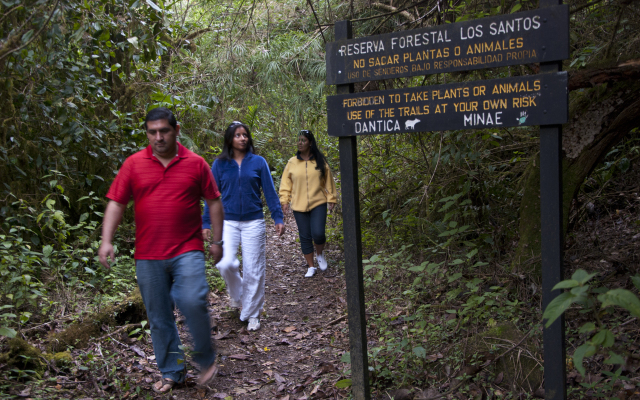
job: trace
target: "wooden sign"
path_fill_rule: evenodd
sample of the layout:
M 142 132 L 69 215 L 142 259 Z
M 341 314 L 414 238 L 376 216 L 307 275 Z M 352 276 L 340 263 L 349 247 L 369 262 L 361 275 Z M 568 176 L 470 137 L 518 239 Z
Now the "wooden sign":
M 331 96 L 327 97 L 328 131 L 330 136 L 343 136 L 443 130 L 474 129 L 537 125 L 562 124 L 568 120 L 568 109 L 567 72 L 558 73 L 533 75 L 500 79 L 459 83 Z
M 532 63 L 562 60 L 569 58 L 569 10 L 566 4 L 529 11 L 432 27 L 353 39 L 337 40 L 326 45 L 327 84 L 330 85 L 459 71 Z

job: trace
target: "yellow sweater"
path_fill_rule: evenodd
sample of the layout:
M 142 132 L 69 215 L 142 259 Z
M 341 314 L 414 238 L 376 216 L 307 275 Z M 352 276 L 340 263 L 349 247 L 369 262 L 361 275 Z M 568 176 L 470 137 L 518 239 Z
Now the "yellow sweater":
M 280 185 L 279 192 L 281 204 L 291 204 L 292 211 L 307 212 L 320 205 L 326 203 L 337 203 L 335 183 L 332 176 L 329 166 L 325 164 L 325 179 L 321 179 L 321 171 L 316 169 L 316 160 L 311 160 L 307 161 L 299 159 L 295 155 L 288 162 L 285 168 Z

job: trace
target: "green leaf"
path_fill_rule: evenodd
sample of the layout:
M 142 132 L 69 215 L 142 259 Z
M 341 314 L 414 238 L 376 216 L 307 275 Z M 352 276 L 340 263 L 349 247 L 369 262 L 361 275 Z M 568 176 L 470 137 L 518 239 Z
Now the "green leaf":
M 10 338 L 14 338 L 15 337 L 17 332 L 14 330 L 10 328 L 6 327 L 2 326 L 4 327 L 0 327 L 0 336 L 5 336 Z
M 23 35 L 21 39 L 23 44 L 27 43 L 32 37 L 34 33 L 34 29 L 30 30 L 24 34 Z
M 581 269 L 579 269 L 572 274 L 572 279 L 579 282 L 580 284 L 584 284 L 597 275 L 597 273 L 589 274 L 585 271 Z
M 118 63 L 114 63 L 116 64 L 113 64 L 110 68 L 112 72 L 116 70 L 122 66 Z
M 572 288 L 578 286 L 579 286 L 579 282 L 575 280 L 571 279 L 572 280 L 565 280 L 560 282 L 553 287 L 552 290 L 561 289 Z
M 636 295 L 630 291 L 625 289 L 614 289 L 598 296 L 598 300 L 602 302 L 602 308 L 605 308 L 614 305 L 624 308 L 630 312 L 634 316 L 640 318 L 640 301 Z
M 554 298 L 544 311 L 543 318 L 548 320 L 546 324 L 547 329 L 562 313 L 564 313 L 571 305 L 576 298 L 577 297 L 568 292 L 560 295 Z
M 596 328 L 595 324 L 592 322 L 587 322 L 580 328 L 579 333 L 588 333 L 594 331 Z
M 449 201 L 442 207 L 438 210 L 438 212 L 442 212 L 447 210 L 449 208 L 454 204 L 455 204 L 455 201 Z
M 574 365 L 580 374 L 584 376 L 586 371 L 583 365 L 582 366 L 584 357 L 587 357 L 594 354 L 596 350 L 595 346 L 588 343 L 585 343 L 576 349 L 573 356 Z
M 478 253 L 478 249 L 476 248 L 472 250 L 468 253 L 466 255 L 467 258 L 470 259 L 476 254 Z
M 423 272 L 426 267 L 427 262 L 424 262 L 420 265 L 411 267 L 407 270 L 414 272 Z
M 344 363 L 350 364 L 350 352 L 345 352 L 341 357 L 340 361 Z
M 571 293 L 576 296 L 581 296 L 585 294 L 589 289 L 589 285 L 584 285 L 586 286 L 580 286 L 572 288 L 570 292 Z
M 631 278 L 633 283 L 638 291 L 640 291 L 640 275 L 636 275 Z
M 518 4 L 517 4 L 511 9 L 510 13 L 514 13 L 520 10 L 522 6 L 519 2 Z
M 150 0 L 146 0 L 146 3 L 150 6 L 155 10 L 159 12 L 162 12 L 162 9 L 155 4 L 155 3 Z
M 618 169 L 619 167 L 620 171 L 624 173 L 628 171 L 631 165 L 631 164 L 628 158 L 625 157 L 620 160 L 618 164 Z
M 134 37 L 127 38 L 127 41 L 133 45 L 133 46 L 137 48 L 138 46 L 138 38 L 134 36 Z
M 601 345 L 606 348 L 612 346 L 614 343 L 615 339 L 612 333 L 612 332 L 607 329 L 603 329 L 594 336 L 590 341 L 592 343 L 596 345 Z
M 610 358 L 609 358 L 603 362 L 606 364 L 625 364 L 625 358 L 611 351 L 609 351 Z
M 413 354 L 420 358 L 425 358 L 426 356 L 426 350 L 421 346 L 417 346 L 412 349 Z
M 458 232 L 458 229 L 453 229 L 451 230 L 445 231 L 441 233 L 438 235 L 439 237 L 448 236 L 452 235 Z
M 483 262 L 479 261 L 475 263 L 472 267 L 474 267 L 488 265 L 488 263 L 487 262 Z
M 336 382 L 335 386 L 340 389 L 346 388 L 351 386 L 352 384 L 352 380 L 350 379 L 344 379 L 337 382 Z
M 43 256 L 46 257 L 50 257 L 53 252 L 53 247 L 49 245 L 47 245 L 43 247 Z
M 457 273 L 448 278 L 448 283 L 451 283 L 457 280 L 461 277 L 462 277 L 462 273 Z
M 463 264 L 464 262 L 464 260 L 460 259 L 457 259 L 453 260 L 453 261 L 448 264 L 450 265 L 456 265 Z

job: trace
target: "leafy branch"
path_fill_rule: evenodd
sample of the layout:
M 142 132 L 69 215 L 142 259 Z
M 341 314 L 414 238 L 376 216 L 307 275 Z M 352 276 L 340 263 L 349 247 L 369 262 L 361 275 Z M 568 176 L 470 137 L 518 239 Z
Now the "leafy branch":
M 57 7 L 59 3 L 59 0 L 56 0 L 50 15 L 44 23 L 36 33 L 31 35 L 28 41 L 22 45 L 15 48 L 6 48 L 11 47 L 17 44 L 19 40 L 22 40 L 29 32 L 25 33 L 25 35 L 16 35 L 9 39 L 0 50 L 0 62 L 5 58 L 11 54 L 24 48 L 33 42 L 39 36 L 49 23 L 56 12 Z

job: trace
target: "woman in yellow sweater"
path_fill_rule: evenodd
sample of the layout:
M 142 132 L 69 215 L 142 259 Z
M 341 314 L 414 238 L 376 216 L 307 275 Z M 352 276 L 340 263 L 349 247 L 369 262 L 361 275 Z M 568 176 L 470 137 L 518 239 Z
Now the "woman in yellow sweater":
M 331 211 L 337 202 L 335 183 L 325 157 L 318 148 L 313 133 L 308 130 L 301 130 L 298 137 L 298 153 L 288 161 L 284 171 L 279 190 L 281 204 L 284 212 L 288 212 L 290 203 L 297 223 L 302 251 L 309 267 L 305 277 L 312 277 L 316 271 L 313 258 L 314 244 L 319 268 L 323 271 L 327 269 L 327 261 L 323 253 L 326 241 L 325 232 L 327 205 Z

